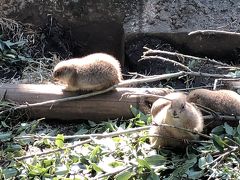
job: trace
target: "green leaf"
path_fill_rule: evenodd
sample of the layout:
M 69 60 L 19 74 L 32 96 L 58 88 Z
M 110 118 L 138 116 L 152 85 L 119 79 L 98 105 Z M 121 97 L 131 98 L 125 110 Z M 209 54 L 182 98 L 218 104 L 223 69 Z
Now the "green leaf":
M 144 121 L 140 120 L 139 120 L 135 122 L 135 125 L 140 126 L 145 126 L 146 125 Z
M 213 140 L 213 142 L 216 148 L 221 152 L 223 152 L 225 145 L 224 146 L 224 141 L 218 136 L 214 134 L 212 134 Z
M 99 160 L 98 155 L 99 154 L 101 153 L 101 149 L 99 145 L 95 147 L 92 151 L 90 155 L 90 158 L 92 162 L 98 162 L 98 158 Z
M 45 168 L 53 165 L 53 164 L 55 160 L 53 159 L 48 159 L 43 161 L 43 165 Z
M 45 174 L 47 171 L 47 169 L 38 165 L 34 166 L 32 166 L 30 171 L 29 172 L 29 176 L 37 176 Z
M 117 161 L 115 161 L 108 164 L 108 165 L 115 168 L 116 167 L 125 165 L 124 164 L 124 163 Z
M 8 132 L 9 133 L 1 133 L 0 131 L 0 141 L 4 141 L 2 142 L 10 140 L 12 136 L 12 133 Z
M 139 159 L 138 157 L 137 161 L 139 165 L 139 166 L 144 167 L 150 170 L 151 170 L 151 168 L 149 164 L 146 160 L 142 159 Z
M 14 59 L 16 58 L 16 55 L 10 54 L 7 54 L 4 56 Z
M 22 149 L 22 146 L 18 144 L 12 144 L 10 145 L 6 148 L 7 153 L 8 152 L 12 152 L 19 151 Z
M 2 172 L 6 180 L 7 179 L 17 177 L 18 171 L 16 168 L 9 168 L 7 169 L 3 169 L 3 172 Z
M 146 160 L 148 164 L 155 166 L 158 166 L 163 164 L 163 161 L 166 161 L 166 158 L 164 156 L 158 155 L 151 155 L 153 156 L 146 157 L 145 160 Z
M 64 135 L 62 134 L 58 134 L 55 140 L 55 144 L 58 148 L 62 148 L 64 145 Z
M 225 122 L 224 125 L 225 130 L 228 135 L 233 135 L 234 132 L 232 127 L 230 126 Z
M 199 62 L 195 60 L 191 60 L 190 62 L 189 60 L 188 66 L 190 69 L 194 68 L 198 63 Z
M 219 135 L 221 135 L 225 133 L 225 130 L 223 126 L 221 125 L 222 126 L 218 126 L 211 130 L 213 131 L 210 131 L 214 134 Z
M 187 174 L 186 172 L 188 179 L 199 179 L 204 176 L 204 171 L 203 170 L 199 171 L 194 171 L 194 170 L 192 167 L 188 172 L 187 170 Z
M 239 145 L 240 143 L 240 138 L 238 137 L 234 137 L 234 139 Z
M 5 128 L 10 128 L 10 126 L 9 126 L 3 121 L 1 121 L 2 126 Z
M 69 158 L 74 162 L 72 163 L 76 163 L 80 161 L 80 157 L 76 155 L 69 155 Z
M 116 131 L 116 130 L 113 125 L 112 123 L 108 122 L 106 122 L 105 125 L 108 130 L 109 128 L 109 132 L 113 132 Z
M 124 172 L 121 172 L 114 177 L 114 179 L 119 180 L 127 180 L 131 178 L 134 174 L 133 172 L 126 171 L 122 171 Z
M 132 113 L 135 117 L 139 114 L 139 110 L 135 108 L 135 107 L 131 105 L 130 108 L 130 109 Z
M 237 127 L 237 131 L 239 136 L 240 136 L 240 120 L 239 123 Z
M 211 163 L 213 160 L 213 158 L 211 154 L 207 154 L 206 159 L 207 163 Z
M 208 164 L 206 158 L 205 157 L 201 157 L 202 158 L 199 158 L 198 162 L 198 166 L 200 169 L 204 169 L 208 166 L 205 166 Z
M 99 166 L 94 163 L 90 164 L 92 165 L 92 167 L 95 171 L 99 173 L 99 172 L 103 172 L 103 171 Z
M 33 134 L 34 130 L 35 131 L 39 124 L 42 119 L 37 119 L 39 120 L 35 120 L 31 122 L 29 133 L 32 134 Z
M 59 176 L 63 175 L 62 176 L 67 174 L 69 171 L 66 165 L 64 165 L 56 167 L 56 175 L 61 175 Z
M 27 41 L 22 41 L 12 42 L 9 40 L 3 42 L 6 44 L 10 49 L 12 45 L 13 46 L 17 45 L 19 47 L 23 46 L 26 42 Z
M 148 176 L 147 180 L 160 180 L 160 177 L 153 171 L 152 170 L 149 176 Z
M 7 45 L 6 41 L 4 41 L 0 40 L 0 49 L 2 52 L 8 50 L 12 49 Z
M 197 158 L 195 157 L 191 159 L 186 161 L 185 163 L 174 170 L 169 178 L 169 180 L 173 180 L 178 179 L 184 175 L 184 173 L 185 175 L 187 171 L 197 163 Z
M 90 126 L 90 127 L 94 127 L 98 125 L 96 123 L 92 121 L 88 121 L 88 122 Z

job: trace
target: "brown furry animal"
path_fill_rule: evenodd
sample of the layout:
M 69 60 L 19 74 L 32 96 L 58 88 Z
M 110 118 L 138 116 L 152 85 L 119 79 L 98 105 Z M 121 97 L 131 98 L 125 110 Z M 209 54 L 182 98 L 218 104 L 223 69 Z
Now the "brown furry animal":
M 159 137 L 150 137 L 150 142 L 152 146 L 156 148 L 169 146 L 174 147 L 178 147 L 182 148 L 185 147 L 184 140 L 191 140 L 196 139 L 199 137 L 191 133 L 176 128 L 160 126 L 158 125 L 164 124 L 171 125 L 177 127 L 188 129 L 193 131 L 200 132 L 203 130 L 203 120 L 201 112 L 192 104 L 186 101 L 186 95 L 182 93 L 172 93 L 165 96 L 167 98 L 172 100 L 167 103 L 164 99 L 163 103 L 159 103 L 163 100 L 158 100 L 154 102 L 152 111 L 153 119 L 153 125 L 149 131 L 150 136 L 153 135 L 159 135 Z M 159 111 L 158 109 L 159 106 Z
M 63 90 L 68 91 L 96 91 L 105 89 L 120 82 L 122 78 L 120 66 L 119 62 L 112 56 L 107 54 L 101 53 L 96 53 L 80 58 L 76 58 L 64 61 L 62 61 L 55 66 L 53 73 L 53 77 L 57 80 L 67 85 L 67 87 Z
M 206 107 L 211 109 L 217 112 L 219 112 L 226 115 L 240 115 L 240 95 L 233 91 L 229 90 L 219 90 L 215 91 L 204 89 L 198 89 L 190 92 L 187 98 L 187 101 L 199 104 Z

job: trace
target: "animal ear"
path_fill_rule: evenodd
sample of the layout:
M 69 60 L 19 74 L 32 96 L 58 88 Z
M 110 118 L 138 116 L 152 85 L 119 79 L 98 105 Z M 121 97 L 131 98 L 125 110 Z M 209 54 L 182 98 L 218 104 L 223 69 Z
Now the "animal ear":
M 62 67 L 62 71 L 66 71 L 66 67 Z

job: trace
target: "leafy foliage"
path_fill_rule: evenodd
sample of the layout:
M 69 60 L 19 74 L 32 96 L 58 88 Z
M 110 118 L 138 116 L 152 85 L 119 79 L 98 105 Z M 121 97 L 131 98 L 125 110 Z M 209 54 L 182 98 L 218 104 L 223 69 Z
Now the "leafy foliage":
M 78 125 L 74 124 L 64 127 L 56 125 L 48 125 L 41 120 L 37 120 L 30 123 L 21 123 L 11 127 L 7 124 L 1 127 L 0 141 L 1 141 L 1 167 L 0 175 L 1 179 L 12 179 L 16 176 L 23 179 L 35 178 L 50 179 L 85 179 L 92 178 L 107 179 L 112 178 L 120 180 L 131 179 L 179 179 L 183 178 L 192 179 L 207 178 L 205 177 L 233 179 L 239 177 L 239 153 L 240 125 L 233 127 L 226 123 L 213 129 L 211 135 L 212 139 L 188 146 L 185 152 L 177 152 L 176 150 L 162 149 L 156 151 L 151 148 L 148 141 L 148 133 L 146 130 L 128 134 L 123 133 L 117 136 L 102 138 L 97 138 L 92 135 L 91 142 L 77 146 L 73 146 L 80 142 L 84 141 L 84 139 L 79 139 L 79 135 L 83 134 L 102 133 L 107 135 L 110 132 L 116 132 L 138 127 L 149 125 L 151 121 L 151 117 L 140 112 L 132 106 L 131 110 L 135 114 L 135 118 L 122 122 L 118 120 L 99 123 L 90 122 Z M 71 138 L 64 132 L 69 132 L 70 128 L 73 136 Z M 41 154 L 37 156 L 27 157 L 26 155 L 33 155 L 39 153 Z M 53 153 L 42 154 L 44 152 L 53 150 Z

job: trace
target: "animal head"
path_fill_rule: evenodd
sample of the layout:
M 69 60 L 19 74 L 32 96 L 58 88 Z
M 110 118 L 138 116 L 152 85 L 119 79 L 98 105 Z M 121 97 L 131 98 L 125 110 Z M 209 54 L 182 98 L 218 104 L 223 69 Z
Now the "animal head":
M 74 70 L 74 69 L 70 63 L 69 65 L 67 61 L 63 61 L 59 63 L 55 66 L 55 67 L 53 71 L 53 78 L 56 80 L 63 82 L 68 82 L 69 80 L 72 76 L 75 71 Z
M 204 93 L 205 95 L 212 92 L 209 91 L 208 93 L 208 90 L 202 89 L 199 89 L 191 91 L 187 97 L 187 100 L 188 102 L 201 103 L 201 99 L 205 98 L 204 97 Z
M 168 110 L 171 115 L 173 118 L 177 118 L 181 117 L 181 115 L 185 110 L 186 106 L 187 102 L 186 104 L 186 99 L 184 98 L 179 98 L 177 99 L 173 99 L 171 102 L 171 104 L 169 110 Z

